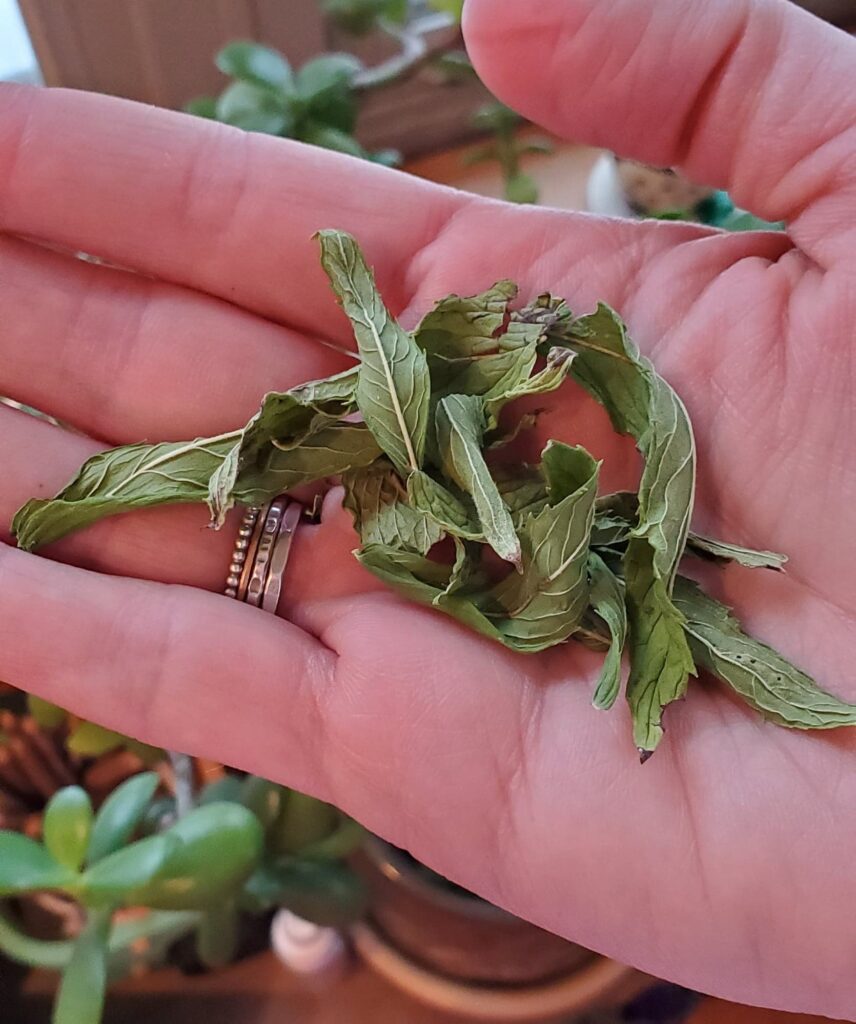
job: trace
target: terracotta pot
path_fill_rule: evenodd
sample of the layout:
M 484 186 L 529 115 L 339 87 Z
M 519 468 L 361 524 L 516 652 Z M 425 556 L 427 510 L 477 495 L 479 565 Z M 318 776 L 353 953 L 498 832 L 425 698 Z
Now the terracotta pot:
M 357 951 L 379 974 L 412 996 L 438 1008 L 484 1021 L 528 1021 L 617 1003 L 646 987 L 649 981 L 641 975 L 522 920 L 433 875 L 401 851 L 371 836 L 353 864 L 367 883 L 371 896 L 370 920 L 352 930 Z
M 370 837 L 354 866 L 369 885 L 372 920 L 397 948 L 424 966 L 453 978 L 472 982 L 531 983 L 566 974 L 592 959 L 594 954 L 524 921 L 456 887 L 438 882 L 404 853 L 375 837 Z

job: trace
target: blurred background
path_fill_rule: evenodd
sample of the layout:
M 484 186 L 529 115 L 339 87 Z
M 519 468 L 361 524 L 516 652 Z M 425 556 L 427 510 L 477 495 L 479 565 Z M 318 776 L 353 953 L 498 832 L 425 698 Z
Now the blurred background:
M 0 684 L 0 1013 L 4 1024 L 126 1024 L 144 1020 L 255 1024 L 462 1024 L 466 1021 L 562 1021 L 568 1024 L 798 1024 L 811 1018 L 733 1006 L 660 982 L 523 923 L 442 878 L 324 803 L 225 766 L 139 744 Z M 467 60 L 459 28 L 462 0 L 0 0 L 0 80 L 95 90 L 350 154 L 456 187 L 509 200 L 636 217 L 696 220 L 729 230 L 782 229 L 736 207 L 727 194 L 687 181 L 672 169 L 650 167 L 543 133 L 490 97 Z M 856 0 L 807 0 L 801 5 L 845 30 L 856 28 Z

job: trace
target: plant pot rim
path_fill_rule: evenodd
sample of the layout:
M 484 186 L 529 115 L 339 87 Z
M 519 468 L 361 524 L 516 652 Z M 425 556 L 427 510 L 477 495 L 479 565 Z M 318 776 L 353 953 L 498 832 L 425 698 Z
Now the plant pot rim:
M 415 962 L 397 949 L 368 922 L 361 922 L 351 927 L 350 934 L 357 952 L 372 969 L 390 983 L 413 998 L 438 1010 L 496 1024 L 503 1022 L 533 1022 L 577 1012 L 587 1011 L 608 1000 L 638 978 L 640 986 L 644 979 L 634 969 L 603 957 L 597 957 L 592 962 L 551 981 L 521 985 L 469 983 L 437 974 Z
M 387 879 L 426 900 L 461 915 L 491 923 L 505 923 L 518 920 L 515 916 L 474 894 L 466 896 L 431 883 L 420 873 L 400 850 L 376 835 L 369 834 L 360 850 Z

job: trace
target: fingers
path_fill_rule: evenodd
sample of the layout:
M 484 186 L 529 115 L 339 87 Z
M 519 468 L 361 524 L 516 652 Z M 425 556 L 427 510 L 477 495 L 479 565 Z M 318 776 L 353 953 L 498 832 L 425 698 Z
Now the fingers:
M 323 645 L 293 624 L 230 600 L 190 588 L 102 576 L 0 546 L 0 572 L 5 590 L 0 634 L 4 651 L 0 658 L 4 677 L 83 716 L 164 746 L 222 757 L 224 762 L 269 770 L 283 748 L 306 753 L 313 739 L 308 733 L 305 714 L 292 714 L 299 695 L 326 690 L 332 678 L 336 657 Z
M 516 277 L 528 295 L 552 280 L 572 290 L 576 303 L 621 299 L 643 258 L 699 233 L 686 225 L 658 231 L 548 210 L 527 210 L 456 193 L 377 166 L 329 152 L 111 98 L 80 93 L 0 86 L 0 230 L 43 239 L 215 295 L 312 335 L 349 342 L 350 326 L 332 301 L 311 236 L 318 228 L 335 227 L 355 233 L 375 269 L 385 299 L 395 313 L 410 305 L 417 313 L 448 292 L 473 293 L 504 277 Z
M 257 317 L 225 302 L 144 277 L 74 259 L 19 240 L 0 236 L 0 393 L 43 410 L 89 434 L 116 443 L 146 439 L 153 441 L 213 434 L 244 424 L 258 409 L 263 394 L 331 373 L 349 364 L 349 360 L 301 334 Z
M 241 131 L 197 118 L 91 94 L 6 86 L 0 88 L 0 229 L 44 239 L 214 294 L 265 315 L 314 332 L 342 333 L 343 322 L 331 301 L 310 236 L 319 228 L 334 227 L 355 232 L 385 277 L 400 284 L 401 267 L 467 202 L 465 197 L 373 165 L 316 148 Z
M 233 548 L 240 512 L 234 514 L 221 531 L 208 529 L 209 515 L 203 506 L 170 506 L 109 518 L 44 549 L 44 555 L 100 572 L 190 586 L 221 592 Z M 66 484 L 85 459 L 102 448 L 91 439 L 62 430 L 32 416 L 0 406 L 0 463 L 4 468 L 4 485 L 0 492 L 0 538 L 10 544 L 9 525 L 16 509 L 31 497 L 49 497 Z M 319 601 L 376 588 L 376 582 L 350 554 L 357 543 L 350 516 L 333 497 L 325 503 L 323 521 L 319 526 L 302 525 L 298 532 L 288 569 L 279 613 L 297 622 L 309 624 L 313 605 Z
M 620 154 L 664 166 L 680 165 L 696 180 L 730 189 L 738 203 L 771 220 L 786 219 L 798 244 L 826 265 L 852 254 L 856 227 L 852 214 L 856 197 L 856 90 L 852 87 L 856 41 L 781 0 L 744 0 L 717 5 L 704 0 L 620 0 L 606 4 L 593 0 L 547 0 L 536 7 L 513 0 L 469 0 L 465 22 L 468 47 L 481 76 L 498 95 L 527 116 L 568 137 L 609 147 Z

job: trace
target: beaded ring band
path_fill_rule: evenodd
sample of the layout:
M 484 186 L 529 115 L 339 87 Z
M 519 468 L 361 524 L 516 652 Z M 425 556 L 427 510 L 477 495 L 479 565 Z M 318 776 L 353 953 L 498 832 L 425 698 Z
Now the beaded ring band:
M 254 548 L 258 538 L 254 536 L 261 512 L 260 507 L 252 506 L 247 508 L 238 531 L 224 593 L 229 597 L 243 601 L 241 591 L 247 566 L 252 564 L 254 557 Z
M 302 518 L 315 519 L 315 510 L 310 511 L 286 495 L 281 495 L 263 507 L 253 506 L 247 508 L 239 527 L 224 589 L 224 595 L 276 614 L 282 588 L 283 580 L 294 537 Z

